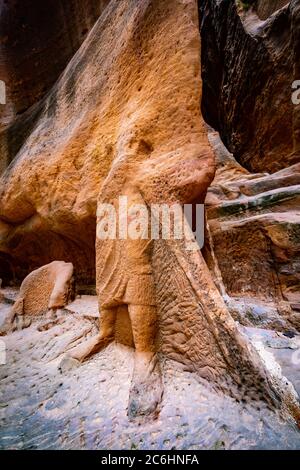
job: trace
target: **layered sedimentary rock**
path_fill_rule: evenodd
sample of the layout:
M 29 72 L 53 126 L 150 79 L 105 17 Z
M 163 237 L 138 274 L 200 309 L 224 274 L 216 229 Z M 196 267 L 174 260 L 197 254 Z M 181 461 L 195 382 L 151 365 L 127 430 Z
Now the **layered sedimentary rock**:
M 206 1 L 198 4 L 203 15 L 201 23 L 204 91 L 203 111 L 208 121 L 220 130 L 221 137 L 232 155 L 215 136 L 211 137 L 216 151 L 218 166 L 216 177 L 207 200 L 209 222 L 213 255 L 207 259 L 216 267 L 216 274 L 221 292 L 230 298 L 229 303 L 236 318 L 247 324 L 264 321 L 266 326 L 280 329 L 299 328 L 299 209 L 300 205 L 299 194 L 299 105 L 292 101 L 292 83 L 299 78 L 299 23 L 300 17 L 299 2 L 268 2 L 264 1 L 242 2 L 227 1 L 216 2 Z
M 273 174 L 251 174 L 239 165 L 223 145 L 217 133 L 211 133 L 210 137 L 217 155 L 217 173 L 207 198 L 207 211 L 211 235 L 212 249 L 215 262 L 215 273 L 221 292 L 239 302 L 248 302 L 248 310 L 254 309 L 252 320 L 255 324 L 255 308 L 257 312 L 258 322 L 260 308 L 267 324 L 278 329 L 300 328 L 299 308 L 300 296 L 300 286 L 299 282 L 300 228 L 299 210 L 300 204 L 300 169 L 298 164 Z M 270 311 L 273 307 L 278 314 L 268 319 L 268 306 Z M 250 305 L 256 303 L 256 307 Z
M 250 2 L 251 8 L 242 2 L 218 2 L 208 2 L 202 2 L 203 20 L 201 24 L 203 46 L 204 113 L 209 121 L 219 129 L 224 142 L 233 153 L 231 157 L 219 142 L 217 175 L 208 199 L 210 224 L 214 254 L 223 287 L 223 293 L 235 299 L 233 310 L 248 312 L 246 322 L 251 323 L 265 315 L 266 324 L 278 328 L 299 327 L 298 309 L 299 303 L 299 147 L 299 108 L 291 99 L 291 84 L 298 78 L 299 24 L 299 2 Z M 237 160 L 254 173 L 248 173 L 238 165 Z M 213 101 L 218 99 L 218 106 L 212 106 Z M 215 74 L 215 63 L 219 68 Z
M 197 56 L 199 52 L 198 33 L 191 38 L 184 30 L 176 41 L 172 38 L 172 46 L 160 45 L 153 11 L 157 10 L 162 26 L 170 14 L 171 6 L 143 3 L 138 7 L 132 2 L 121 2 L 118 9 L 109 6 L 48 96 L 42 104 L 39 118 L 32 132 L 2 177 L 0 212 L 1 224 L 1 251 L 8 273 L 14 272 L 15 277 L 21 279 L 33 269 L 54 259 L 62 259 L 73 262 L 77 276 L 85 281 L 94 277 L 94 253 L 96 202 L 102 180 L 106 176 L 114 158 L 129 148 L 143 159 L 152 153 L 155 155 L 190 145 L 193 153 L 199 154 L 194 142 L 205 133 L 203 126 L 192 129 L 197 118 L 200 98 L 199 61 Z M 190 5 L 178 3 L 185 18 Z M 204 187 L 204 194 L 213 172 L 207 168 L 208 180 Z M 109 43 L 115 32 L 116 36 L 113 51 Z M 206 159 L 205 151 L 202 158 Z
M 203 75 L 203 107 L 204 116 L 211 126 L 219 131 L 223 141 L 236 160 L 252 172 L 275 172 L 299 162 L 299 108 L 292 101 L 292 83 L 299 79 L 299 2 L 294 0 L 290 2 L 274 2 L 264 1 L 256 2 L 244 2 L 207 0 L 198 3 L 202 18 L 201 23 Z M 252 3 L 252 8 L 240 7 Z M 277 7 L 283 7 L 279 10 L 275 11 Z

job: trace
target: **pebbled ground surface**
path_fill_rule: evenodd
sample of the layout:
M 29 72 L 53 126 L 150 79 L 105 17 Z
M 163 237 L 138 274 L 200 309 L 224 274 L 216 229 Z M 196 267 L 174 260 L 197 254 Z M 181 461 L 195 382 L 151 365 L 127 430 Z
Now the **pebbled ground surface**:
M 65 351 L 96 331 L 94 315 L 95 298 L 83 296 L 75 301 L 61 317 L 58 324 L 44 331 L 37 330 L 45 320 L 38 319 L 28 328 L 1 338 L 6 344 L 6 365 L 0 365 L 0 448 L 5 449 L 300 449 L 300 433 L 293 424 L 266 410 L 244 407 L 230 398 L 215 392 L 208 383 L 201 381 L 193 374 L 180 370 L 176 363 L 162 359 L 164 382 L 164 395 L 159 418 L 151 422 L 129 422 L 127 416 L 128 395 L 133 365 L 133 351 L 129 348 L 113 344 L 84 364 L 63 373 L 59 371 L 59 365 Z M 295 340 L 276 335 L 273 339 L 270 331 L 246 328 L 247 334 L 261 344 L 277 346 L 276 353 L 285 351 L 284 361 L 289 363 L 288 355 L 294 352 L 289 342 Z M 0 304 L 0 319 L 8 312 L 5 304 Z M 294 380 L 298 369 L 289 367 L 290 380 Z M 83 312 L 85 303 L 88 316 Z

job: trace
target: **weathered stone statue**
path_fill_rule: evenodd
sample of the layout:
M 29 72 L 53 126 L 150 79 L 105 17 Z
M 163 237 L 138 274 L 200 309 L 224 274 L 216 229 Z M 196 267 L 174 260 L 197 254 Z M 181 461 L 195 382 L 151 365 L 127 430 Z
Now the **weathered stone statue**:
M 138 413 L 145 414 L 156 412 L 156 406 L 160 401 L 162 393 L 161 377 L 156 354 L 157 315 L 154 280 L 152 264 L 153 242 L 149 233 L 144 234 L 145 238 L 133 239 L 127 237 L 121 240 L 118 233 L 113 234 L 114 238 L 104 240 L 100 237 L 97 229 L 97 277 L 100 317 L 99 334 L 70 351 L 69 355 L 73 358 L 82 361 L 99 351 L 108 344 L 115 339 L 117 316 L 124 315 L 124 306 L 128 312 L 130 324 L 125 325 L 132 331 L 133 345 L 136 351 L 135 363 L 133 375 L 133 384 L 130 394 L 130 405 L 129 414 L 133 416 Z M 122 194 L 126 199 L 129 210 L 137 205 L 146 207 L 143 198 L 133 183 L 123 187 Z M 116 197 L 112 202 L 119 220 L 124 217 L 119 206 L 119 201 Z M 122 341 L 122 330 L 119 335 Z

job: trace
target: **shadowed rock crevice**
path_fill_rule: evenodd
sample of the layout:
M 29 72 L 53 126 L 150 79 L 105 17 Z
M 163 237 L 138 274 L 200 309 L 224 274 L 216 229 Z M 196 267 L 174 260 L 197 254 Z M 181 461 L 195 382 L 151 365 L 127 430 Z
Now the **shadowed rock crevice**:
M 1 108 L 0 114 L 2 127 L 41 99 L 53 84 L 81 44 L 107 4 L 110 0 L 85 0 L 84 2 L 76 0 L 46 0 L 42 2 L 35 0 L 19 0 L 11 2 L 2 1 L 0 8 L 1 52 L 0 69 L 1 79 L 5 81 L 7 89 L 7 106 Z
M 24 0 L 11 2 L 1 2 L 0 11 L 0 79 L 6 83 L 6 105 L 0 107 L 0 148 L 1 154 L 0 175 L 13 159 L 32 131 L 37 120 L 43 111 L 43 104 L 41 100 L 45 97 L 89 32 L 109 2 L 109 0 L 63 0 L 55 1 Z
M 296 107 L 292 102 L 292 83 L 299 79 L 294 65 L 300 62 L 294 59 L 297 54 L 300 32 L 297 22 L 299 5 L 297 1 L 290 2 L 286 7 L 276 12 L 265 21 L 261 21 L 253 9 L 239 10 L 234 0 L 216 2 L 212 0 L 199 1 L 199 10 L 202 17 L 200 27 L 202 39 L 203 114 L 208 123 L 220 132 L 223 142 L 239 163 L 252 172 L 274 172 L 299 162 L 298 124 L 299 114 Z M 274 2 L 259 2 L 268 6 Z

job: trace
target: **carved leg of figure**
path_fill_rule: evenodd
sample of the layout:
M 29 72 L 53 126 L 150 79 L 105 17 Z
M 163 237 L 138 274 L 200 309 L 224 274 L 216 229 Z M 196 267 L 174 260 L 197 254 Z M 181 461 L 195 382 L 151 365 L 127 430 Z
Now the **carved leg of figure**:
M 156 308 L 153 306 L 139 306 L 129 305 L 128 308 L 132 326 L 134 341 L 136 350 L 134 368 L 131 387 L 129 397 L 128 416 L 132 419 L 139 416 L 155 416 L 158 412 L 158 406 L 161 401 L 163 390 L 162 379 L 159 364 L 155 350 L 156 322 Z
M 68 356 L 80 362 L 82 362 L 108 345 L 114 338 L 115 329 L 115 325 L 117 310 L 118 309 L 114 308 L 109 309 L 101 309 L 100 326 L 100 330 L 98 335 L 89 339 L 83 343 L 68 351 Z

